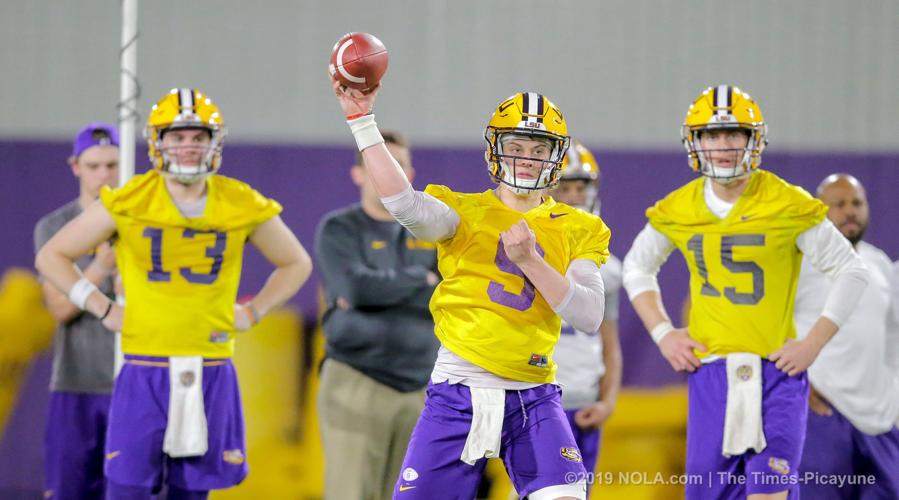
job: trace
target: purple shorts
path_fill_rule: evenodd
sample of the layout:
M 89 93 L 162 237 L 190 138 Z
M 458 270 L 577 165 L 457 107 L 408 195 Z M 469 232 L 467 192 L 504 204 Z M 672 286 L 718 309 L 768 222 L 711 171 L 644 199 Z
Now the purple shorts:
M 469 387 L 462 384 L 429 384 L 424 408 L 411 437 L 399 478 L 394 490 L 394 499 L 470 499 L 474 497 L 487 459 L 482 459 L 471 465 L 462 462 L 460 458 L 472 422 L 472 407 Z M 523 497 L 533 492 L 550 486 L 567 485 L 584 480 L 586 475 L 578 449 L 560 402 L 560 390 L 558 386 L 547 384 L 520 391 L 506 391 L 506 397 L 500 455 L 516 491 Z
M 44 451 L 45 497 L 62 500 L 69 499 L 102 498 L 104 494 L 103 457 L 110 402 L 110 396 L 102 395 L 62 392 L 51 392 L 45 432 Z
M 566 415 L 576 443 L 580 451 L 585 470 L 589 473 L 595 472 L 599 451 L 601 436 L 601 429 L 585 430 L 577 426 L 574 420 L 574 416 L 578 410 L 565 410 Z M 591 485 L 588 482 L 588 493 Z M 593 475 L 588 474 L 588 479 Z
M 834 409 L 832 416 L 822 416 L 809 412 L 806 443 L 800 467 L 801 491 L 805 497 L 817 500 L 844 499 L 899 499 L 899 430 L 894 426 L 891 431 L 874 436 L 859 431 L 842 415 Z
M 727 458 L 722 455 L 722 448 L 727 391 L 726 361 L 719 360 L 704 365 L 688 377 L 688 416 L 686 474 L 702 479 L 687 482 L 685 493 L 687 499 L 745 499 L 748 494 L 770 494 L 789 490 L 789 498 L 798 498 L 798 469 L 805 437 L 808 391 L 807 376 L 804 372 L 794 378 L 777 369 L 774 363 L 762 359 L 762 408 L 763 430 L 768 444 L 761 453 L 750 451 L 738 456 Z
M 229 359 L 204 361 L 202 382 L 208 433 L 208 450 L 204 456 L 184 458 L 170 458 L 162 452 L 169 405 L 169 370 L 166 358 L 126 355 L 126 361 L 116 381 L 112 397 L 107 437 L 105 471 L 108 480 L 125 486 L 158 487 L 166 472 L 166 483 L 187 490 L 204 490 L 226 488 L 239 484 L 248 474 L 243 419 L 238 383 L 234 367 Z

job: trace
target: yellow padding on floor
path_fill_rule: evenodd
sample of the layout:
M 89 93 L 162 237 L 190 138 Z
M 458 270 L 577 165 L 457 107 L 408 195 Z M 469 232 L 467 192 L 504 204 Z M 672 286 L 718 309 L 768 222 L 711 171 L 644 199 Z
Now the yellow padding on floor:
M 246 421 L 247 451 L 250 473 L 245 482 L 235 488 L 212 492 L 211 499 L 291 499 L 320 498 L 323 473 L 320 444 L 314 409 L 308 407 L 310 400 L 301 390 L 303 349 L 303 323 L 299 314 L 291 310 L 279 310 L 266 317 L 251 330 L 238 334 L 234 360 L 238 373 Z
M 686 386 L 673 386 L 659 390 L 626 389 L 621 392 L 614 415 L 604 425 L 599 461 L 590 498 L 634 500 L 683 498 L 683 486 L 675 483 L 684 475 L 686 435 L 687 401 Z M 515 498 L 502 464 L 499 460 L 492 460 L 488 465 L 487 475 L 495 481 L 488 497 L 492 500 L 505 500 Z

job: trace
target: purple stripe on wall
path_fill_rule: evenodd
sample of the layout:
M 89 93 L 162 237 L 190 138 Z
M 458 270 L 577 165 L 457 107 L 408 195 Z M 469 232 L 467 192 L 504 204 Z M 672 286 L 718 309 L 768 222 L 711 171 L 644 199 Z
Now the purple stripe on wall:
M 222 173 L 248 182 L 263 193 L 280 201 L 285 207 L 282 217 L 311 252 L 315 225 L 326 212 L 355 201 L 359 194 L 349 178 L 348 167 L 353 162 L 353 151 L 348 147 L 330 147 L 230 144 L 226 147 Z M 69 144 L 20 141 L 0 141 L 0 212 L 5 215 L 6 245 L 0 245 L 0 268 L 15 266 L 32 267 L 32 228 L 39 217 L 76 196 L 77 186 L 64 162 L 68 152 Z M 644 210 L 669 191 L 693 178 L 682 152 L 604 151 L 596 147 L 595 151 L 602 170 L 603 215 L 613 231 L 612 251 L 622 257 L 632 240 L 645 223 Z M 873 221 L 867 239 L 895 258 L 899 255 L 899 233 L 894 228 L 899 216 L 899 206 L 892 201 L 899 183 L 899 154 L 785 153 L 768 152 L 765 156 L 765 167 L 811 191 L 823 177 L 832 172 L 845 171 L 856 175 L 867 188 Z M 489 186 L 481 149 L 416 148 L 412 159 L 417 170 L 416 187 L 423 188 L 426 183 L 447 184 L 460 191 L 481 191 Z M 654 385 L 661 381 L 675 380 L 664 369 L 660 370 L 656 353 L 640 357 L 627 355 L 648 339 L 625 300 L 620 324 L 626 357 L 625 380 L 636 385 Z M 674 313 L 686 289 L 686 271 L 676 256 L 660 276 L 669 309 Z M 262 285 L 270 269 L 254 249 L 247 253 L 241 293 L 252 293 Z M 308 317 L 314 317 L 317 279 L 315 275 L 294 301 Z M 141 149 L 139 165 L 146 165 Z
M 348 168 L 354 158 L 351 147 L 341 147 L 229 144 L 226 148 L 222 173 L 246 181 L 266 195 L 278 199 L 285 207 L 282 217 L 311 252 L 315 225 L 326 212 L 358 200 L 358 191 L 349 178 Z M 63 142 L 0 141 L 0 212 L 4 217 L 4 244 L 0 246 L 0 270 L 12 266 L 31 267 L 33 261 L 32 232 L 35 222 L 43 215 L 77 196 L 77 185 L 64 161 L 71 145 Z M 605 151 L 596 147 L 595 152 L 602 169 L 603 216 L 613 230 L 612 251 L 621 258 L 645 222 L 644 210 L 669 191 L 693 178 L 681 151 Z M 899 153 L 884 154 L 796 152 L 779 154 L 773 150 L 765 154 L 765 167 L 811 191 L 825 175 L 834 172 L 851 172 L 867 187 L 873 222 L 866 239 L 885 250 L 893 259 L 899 257 L 899 231 L 895 231 L 899 208 L 894 199 L 899 182 Z M 447 184 L 459 191 L 480 191 L 489 187 L 481 148 L 415 148 L 413 159 L 417 172 L 415 187 L 422 188 L 428 183 Z M 684 380 L 670 370 L 640 324 L 627 300 L 623 300 L 620 321 L 626 385 L 655 386 Z M 680 304 L 687 291 L 687 275 L 681 257 L 673 257 L 660 276 L 666 304 L 674 318 L 679 316 Z M 240 293 L 252 293 L 262 285 L 270 270 L 257 251 L 248 251 Z M 294 301 L 310 319 L 315 317 L 317 279 L 316 274 Z M 43 425 L 31 425 L 8 430 L 7 435 L 20 436 L 39 448 Z M 22 448 L 6 442 L 0 448 L 3 454 Z M 9 483 L 0 467 L 0 487 Z M 140 149 L 138 164 L 145 167 L 144 150 Z M 40 399 L 32 396 L 19 403 L 29 405 Z

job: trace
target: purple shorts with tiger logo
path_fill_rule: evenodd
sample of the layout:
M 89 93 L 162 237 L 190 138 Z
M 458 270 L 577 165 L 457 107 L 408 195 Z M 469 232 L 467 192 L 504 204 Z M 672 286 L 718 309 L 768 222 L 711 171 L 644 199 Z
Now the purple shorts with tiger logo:
M 586 475 L 581 456 L 561 404 L 561 388 L 552 384 L 545 384 L 526 390 L 507 390 L 505 396 L 505 410 L 502 430 L 500 454 L 513 485 L 521 498 L 547 487 L 559 487 L 567 491 L 557 496 L 585 497 L 583 483 Z M 428 385 L 425 407 L 413 432 L 394 492 L 394 499 L 470 499 L 475 497 L 486 462 L 483 458 L 470 465 L 460 459 L 472 422 L 472 406 L 470 389 L 467 385 L 443 383 Z
M 112 397 L 106 443 L 105 475 L 109 481 L 122 485 L 156 487 L 162 483 L 164 470 L 166 483 L 186 490 L 203 490 L 227 488 L 239 484 L 248 474 L 243 417 L 239 389 L 235 369 L 230 359 L 204 359 L 202 385 L 208 433 L 208 451 L 202 457 L 172 458 L 163 453 L 163 440 L 167 424 L 170 388 L 168 358 L 161 357 L 126 355 L 126 362 L 116 380 Z M 191 377 L 185 377 L 177 383 L 195 383 Z
M 759 454 L 751 450 L 741 455 L 725 457 L 722 452 L 728 385 L 725 359 L 720 359 L 703 365 L 688 377 L 688 414 L 686 472 L 690 480 L 686 482 L 685 498 L 690 499 L 744 499 L 751 494 L 770 494 L 789 490 L 789 498 L 799 498 L 799 478 L 798 471 L 805 438 L 808 403 L 808 381 L 805 372 L 793 378 L 776 368 L 775 363 L 762 359 L 762 422 L 767 445 Z

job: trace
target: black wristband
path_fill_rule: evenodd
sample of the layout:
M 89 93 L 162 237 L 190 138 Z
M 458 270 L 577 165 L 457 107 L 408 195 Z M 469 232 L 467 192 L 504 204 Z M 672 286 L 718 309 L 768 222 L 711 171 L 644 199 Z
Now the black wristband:
M 103 315 L 98 317 L 98 319 L 102 321 L 103 320 L 109 315 L 113 306 L 113 302 L 109 300 L 107 310 L 103 313 Z

